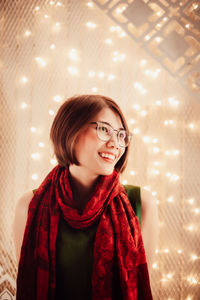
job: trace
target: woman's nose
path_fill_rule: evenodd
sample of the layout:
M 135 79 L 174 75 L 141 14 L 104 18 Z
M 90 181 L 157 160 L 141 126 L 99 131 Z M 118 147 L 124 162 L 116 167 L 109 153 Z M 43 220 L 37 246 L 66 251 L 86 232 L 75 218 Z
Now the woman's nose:
M 117 137 L 117 133 L 114 132 L 114 133 L 111 137 L 109 141 L 106 143 L 110 146 L 115 147 L 118 149 L 119 147 L 118 138 Z

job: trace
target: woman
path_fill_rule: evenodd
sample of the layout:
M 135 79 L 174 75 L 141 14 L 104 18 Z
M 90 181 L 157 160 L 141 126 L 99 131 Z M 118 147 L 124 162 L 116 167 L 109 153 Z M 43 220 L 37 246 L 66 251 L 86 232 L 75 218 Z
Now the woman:
M 124 117 L 119 107 L 112 99 L 99 95 L 84 95 L 70 98 L 60 107 L 52 125 L 50 136 L 58 162 L 57 166 L 50 172 L 34 194 L 30 193 L 24 195 L 17 204 L 14 226 L 14 234 L 17 256 L 18 258 L 26 220 L 27 220 L 20 257 L 17 282 L 17 300 L 28 299 L 68 299 L 72 300 L 91 299 L 152 299 L 145 253 L 139 223 L 127 195 L 130 191 L 130 186 L 126 191 L 119 181 L 119 174 L 125 169 L 131 136 Z M 147 226 L 151 224 L 149 235 L 155 226 L 153 222 L 157 221 L 157 213 L 153 204 L 153 200 L 142 190 L 142 227 L 146 238 Z M 153 242 L 146 239 L 146 250 L 151 243 L 149 255 L 149 259 L 154 249 L 157 236 L 154 232 Z

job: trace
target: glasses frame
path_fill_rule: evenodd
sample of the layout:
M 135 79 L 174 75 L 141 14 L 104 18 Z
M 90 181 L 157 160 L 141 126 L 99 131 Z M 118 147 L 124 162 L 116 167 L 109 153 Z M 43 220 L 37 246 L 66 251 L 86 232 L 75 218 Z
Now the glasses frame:
M 124 132 L 125 130 L 126 134 L 128 132 L 124 129 L 119 129 L 121 130 L 114 129 L 111 125 L 106 122 L 101 121 L 98 121 L 94 122 L 90 122 L 90 124 L 95 124 L 97 125 L 96 130 L 98 138 L 102 141 L 107 142 L 113 137 L 114 132 L 117 132 L 116 136 L 117 136 L 118 145 L 123 148 L 129 147 L 127 146 L 130 144 L 132 137 L 132 133 L 128 133 L 128 144 L 125 146 L 120 145 L 119 136 L 120 132 Z M 98 130 L 99 124 L 103 124 L 109 126 L 111 129 L 111 134 L 110 138 L 105 140 L 99 137 L 98 132 Z

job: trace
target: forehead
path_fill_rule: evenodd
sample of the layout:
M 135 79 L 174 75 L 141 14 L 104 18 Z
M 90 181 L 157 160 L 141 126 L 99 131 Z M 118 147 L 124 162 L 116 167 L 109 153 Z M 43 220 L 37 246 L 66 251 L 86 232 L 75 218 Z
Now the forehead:
M 109 123 L 112 127 L 117 129 L 118 128 L 124 128 L 123 124 L 122 123 L 119 115 L 109 108 L 103 108 L 96 116 L 93 121 L 101 121 Z

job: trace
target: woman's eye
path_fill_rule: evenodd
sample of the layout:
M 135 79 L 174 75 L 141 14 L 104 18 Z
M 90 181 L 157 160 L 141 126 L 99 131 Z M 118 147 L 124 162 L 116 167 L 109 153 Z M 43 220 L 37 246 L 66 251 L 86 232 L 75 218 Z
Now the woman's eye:
M 119 138 L 124 139 L 126 138 L 126 132 L 120 132 L 119 134 Z
M 108 129 L 106 126 L 102 126 L 101 129 L 102 132 L 108 133 L 109 130 Z

